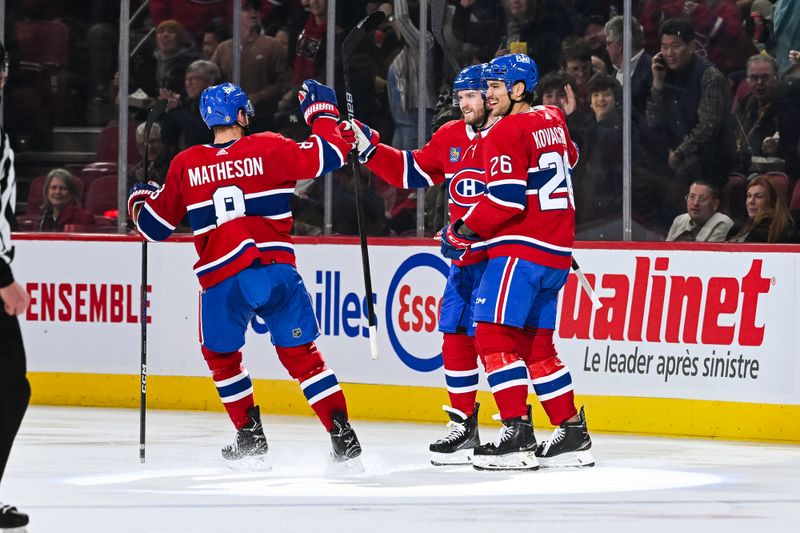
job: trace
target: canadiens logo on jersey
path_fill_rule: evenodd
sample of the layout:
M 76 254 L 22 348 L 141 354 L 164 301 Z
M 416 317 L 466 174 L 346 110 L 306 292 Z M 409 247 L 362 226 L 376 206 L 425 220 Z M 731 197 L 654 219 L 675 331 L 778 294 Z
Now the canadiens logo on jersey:
M 449 152 L 449 161 L 452 162 L 457 162 L 460 160 L 461 156 L 461 148 L 459 147 L 450 147 Z
M 457 205 L 464 207 L 470 207 L 476 203 L 481 196 L 486 192 L 486 188 L 483 171 L 479 168 L 464 168 L 456 173 L 448 179 L 448 194 L 451 201 Z

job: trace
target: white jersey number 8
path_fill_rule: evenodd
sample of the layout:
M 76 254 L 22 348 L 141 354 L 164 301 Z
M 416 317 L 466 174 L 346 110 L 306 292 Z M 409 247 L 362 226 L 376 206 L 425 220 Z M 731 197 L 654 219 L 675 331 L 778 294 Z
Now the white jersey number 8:
M 538 161 L 538 171 L 551 170 L 555 170 L 554 175 L 543 185 L 538 189 L 538 197 L 541 211 L 558 210 L 567 209 L 570 205 L 574 206 L 573 190 L 567 157 L 566 153 L 562 154 L 556 151 L 542 153 Z M 562 193 L 567 192 L 567 196 L 551 197 L 556 192 Z M 562 182 L 566 182 L 566 190 L 557 188 Z
M 246 212 L 245 200 L 243 191 L 237 186 L 226 186 L 218 188 L 214 193 L 212 197 L 216 215 L 217 227 L 231 220 L 245 216 Z

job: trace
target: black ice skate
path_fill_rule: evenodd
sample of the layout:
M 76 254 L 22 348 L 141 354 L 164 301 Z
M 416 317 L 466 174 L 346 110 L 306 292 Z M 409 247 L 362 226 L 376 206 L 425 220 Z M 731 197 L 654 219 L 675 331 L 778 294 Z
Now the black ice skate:
M 7 529 L 23 527 L 29 523 L 29 518 L 27 514 L 20 512 L 13 506 L 0 503 L 0 529 Z
M 565 422 L 555 429 L 550 438 L 540 444 L 536 451 L 536 455 L 539 459 L 542 466 L 547 468 L 560 467 L 575 467 L 594 466 L 595 460 L 589 450 L 592 444 L 588 432 L 583 406 L 579 413 L 579 420 L 575 422 Z
M 344 462 L 358 457 L 362 452 L 361 447 L 355 432 L 349 423 L 345 414 L 341 412 L 333 413 L 333 427 L 330 433 L 333 449 L 331 453 L 331 458 L 336 462 Z
M 478 470 L 536 470 L 540 467 L 535 454 L 537 444 L 534 434 L 531 415 L 531 407 L 528 405 L 528 421 L 520 417 L 502 420 L 503 425 L 495 441 L 478 446 L 474 449 L 472 459 L 473 467 Z
M 480 444 L 478 428 L 478 412 L 480 404 L 476 402 L 473 414 L 468 417 L 460 410 L 444 405 L 442 406 L 451 419 L 448 423 L 449 432 L 446 436 L 430 445 L 429 449 L 431 453 L 431 463 L 436 466 L 470 464 L 473 449 Z
M 253 406 L 248 410 L 249 422 L 244 426 L 238 430 L 235 441 L 222 449 L 222 457 L 232 463 L 238 462 L 242 462 L 250 464 L 255 467 L 260 466 L 268 450 L 268 446 L 261 421 L 259 406 Z

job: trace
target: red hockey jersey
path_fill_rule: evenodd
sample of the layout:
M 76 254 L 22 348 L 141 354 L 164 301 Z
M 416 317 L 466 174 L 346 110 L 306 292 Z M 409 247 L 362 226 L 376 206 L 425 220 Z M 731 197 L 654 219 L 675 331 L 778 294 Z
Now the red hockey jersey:
M 485 137 L 482 143 L 484 163 L 487 179 L 487 193 L 463 218 L 465 225 L 486 240 L 472 248 L 486 248 L 490 257 L 507 256 L 516 257 L 553 268 L 570 268 L 574 236 L 575 216 L 571 174 L 578 158 L 577 148 L 571 139 L 561 110 L 553 106 L 537 106 L 527 112 L 504 117 L 482 133 Z
M 320 117 L 314 122 L 311 136 L 304 142 L 298 143 L 274 133 L 263 133 L 247 136 L 223 145 L 199 145 L 191 147 L 178 154 L 171 163 L 164 185 L 148 199 L 138 216 L 137 227 L 144 237 L 152 241 L 167 239 L 186 213 L 194 236 L 194 243 L 200 259 L 193 267 L 202 287 L 210 287 L 246 268 L 255 261 L 295 264 L 293 242 L 290 232 L 292 225 L 291 201 L 296 181 L 315 177 L 340 168 L 350 147 L 342 138 L 333 119 Z
M 462 120 L 448 122 L 436 131 L 429 142 L 421 148 L 413 151 L 401 151 L 387 145 L 379 144 L 374 155 L 367 164 L 368 168 L 391 185 L 406 189 L 423 188 L 446 182 L 450 220 L 455 221 L 462 217 L 484 194 L 486 190 L 480 141 L 480 136 Z M 487 258 L 484 250 L 470 251 L 460 260 L 455 260 L 454 264 L 462 266 L 476 263 Z

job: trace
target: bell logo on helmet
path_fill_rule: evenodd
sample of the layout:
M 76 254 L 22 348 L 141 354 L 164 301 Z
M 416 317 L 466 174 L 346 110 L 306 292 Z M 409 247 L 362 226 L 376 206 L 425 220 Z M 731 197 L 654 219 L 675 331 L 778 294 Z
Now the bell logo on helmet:
M 236 86 L 232 84 L 225 84 L 222 89 L 225 94 L 228 95 L 235 91 L 236 90 Z

